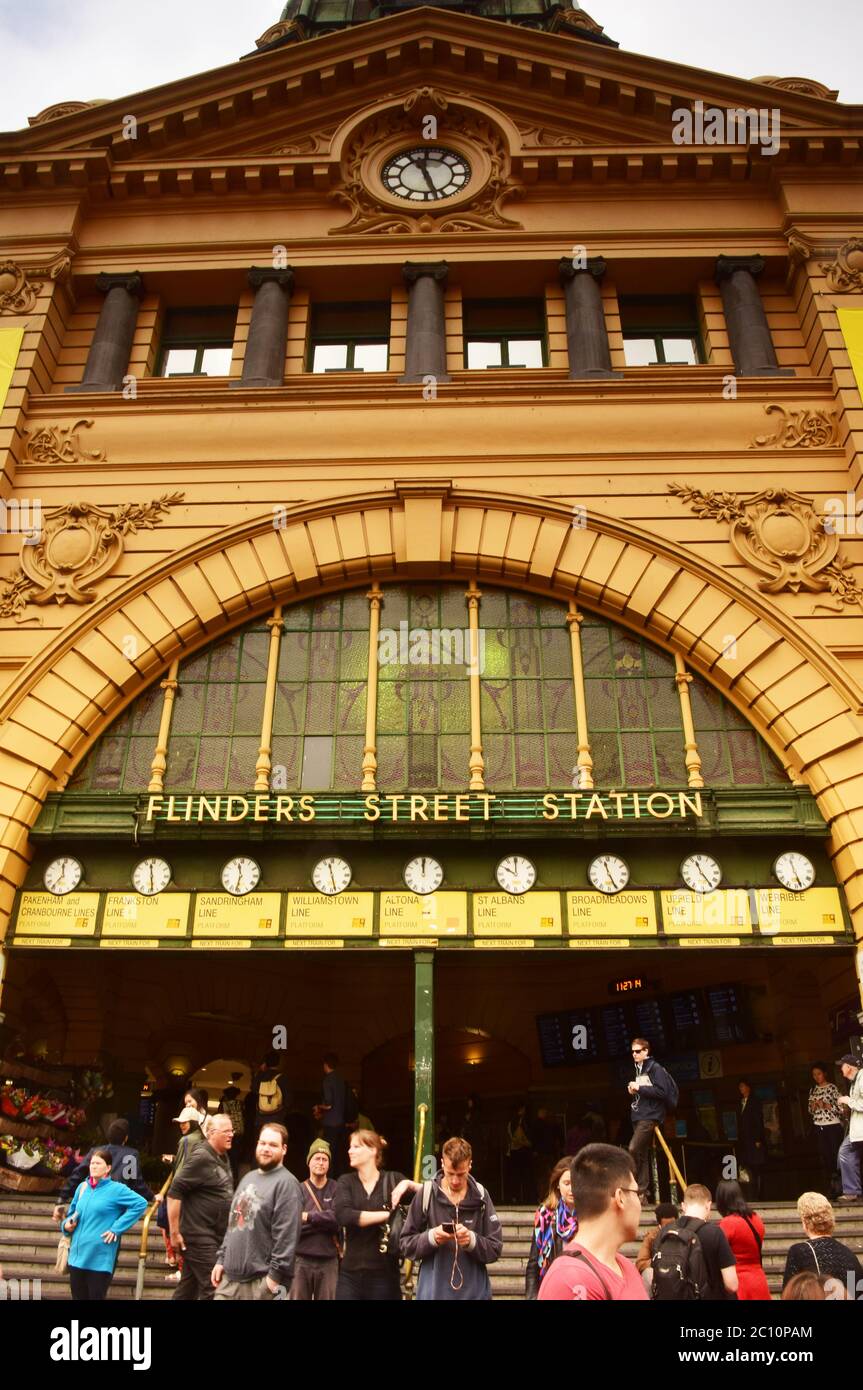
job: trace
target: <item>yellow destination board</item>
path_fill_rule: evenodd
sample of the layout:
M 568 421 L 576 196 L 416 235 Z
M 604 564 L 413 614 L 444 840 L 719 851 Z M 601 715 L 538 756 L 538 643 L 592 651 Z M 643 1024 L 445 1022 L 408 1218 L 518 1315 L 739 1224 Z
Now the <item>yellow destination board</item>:
M 194 937 L 278 939 L 281 894 L 275 892 L 249 893 L 243 897 L 220 893 L 201 893 L 197 895 L 193 918 L 193 933 Z
M 286 933 L 288 937 L 335 937 L 347 939 L 372 936 L 374 893 L 349 890 L 332 896 L 316 893 L 294 892 L 288 894 Z
M 422 895 L 402 891 L 380 893 L 380 937 L 435 936 L 439 938 L 462 937 L 467 936 L 467 896 L 465 892 L 445 891 Z
M 191 894 L 171 892 L 148 896 L 131 893 L 111 893 L 107 894 L 101 937 L 163 937 L 181 940 L 186 936 L 191 898 Z
M 46 892 L 22 893 L 20 909 L 16 925 L 16 937 L 27 936 L 52 937 L 82 937 L 94 935 L 100 898 L 99 893 L 83 892 L 59 896 Z
M 590 891 L 566 893 L 569 935 L 595 938 L 601 936 L 623 937 L 642 936 L 655 936 L 658 930 L 654 894 L 651 890 L 627 890 L 614 895 Z
M 826 933 L 841 934 L 846 930 L 838 888 L 822 887 L 795 893 L 780 889 L 760 889 L 756 891 L 757 910 L 761 935 L 778 935 Z
M 682 890 L 662 891 L 661 898 L 665 933 L 669 935 L 690 937 L 751 935 L 753 931 L 749 895 L 746 889 L 727 889 L 700 894 Z
M 473 895 L 473 923 L 475 936 L 486 936 L 498 938 L 515 937 L 536 937 L 562 935 L 562 924 L 560 896 L 558 892 L 540 891 L 517 896 L 505 893 L 477 893 Z

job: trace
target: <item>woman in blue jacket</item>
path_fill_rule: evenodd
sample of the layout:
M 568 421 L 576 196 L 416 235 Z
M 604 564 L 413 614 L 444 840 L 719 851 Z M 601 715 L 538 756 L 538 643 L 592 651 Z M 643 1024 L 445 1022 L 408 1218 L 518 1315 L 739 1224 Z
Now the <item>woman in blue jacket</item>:
M 80 1301 L 100 1301 L 106 1298 L 114 1273 L 119 1247 L 119 1237 L 142 1217 L 148 1205 L 145 1199 L 125 1185 L 110 1179 L 112 1158 L 108 1149 L 96 1149 L 89 1160 L 90 1177 L 78 1186 L 61 1228 L 72 1237 L 68 1261 L 72 1299 Z

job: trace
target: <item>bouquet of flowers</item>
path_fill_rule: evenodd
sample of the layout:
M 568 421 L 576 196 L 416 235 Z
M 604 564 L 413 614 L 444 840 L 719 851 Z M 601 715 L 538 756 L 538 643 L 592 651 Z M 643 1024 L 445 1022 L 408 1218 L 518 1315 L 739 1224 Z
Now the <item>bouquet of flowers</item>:
M 10 1117 L 15 1118 L 20 1114 L 28 1098 L 28 1093 L 24 1087 L 16 1087 L 6 1084 L 0 1093 L 0 1111 Z
M 83 1072 L 80 1078 L 78 1089 L 80 1097 L 86 1104 L 99 1099 L 111 1097 L 113 1090 L 112 1085 L 102 1072 L 92 1069 L 88 1069 Z

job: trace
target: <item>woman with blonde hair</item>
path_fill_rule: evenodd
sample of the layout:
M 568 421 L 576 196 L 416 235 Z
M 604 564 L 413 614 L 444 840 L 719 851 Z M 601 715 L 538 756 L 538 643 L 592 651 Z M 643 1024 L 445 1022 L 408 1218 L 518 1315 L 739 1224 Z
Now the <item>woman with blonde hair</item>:
M 557 1162 L 550 1175 L 548 1194 L 535 1214 L 534 1229 L 525 1277 L 526 1299 L 537 1300 L 541 1283 L 554 1260 L 560 1255 L 565 1244 L 573 1238 L 578 1229 L 578 1219 L 572 1207 L 571 1163 L 573 1157 L 567 1156 Z
M 403 1218 L 395 1214 L 406 1193 L 418 1191 L 421 1184 L 412 1182 L 401 1173 L 386 1171 L 382 1167 L 386 1140 L 374 1130 L 360 1129 L 351 1134 L 348 1156 L 351 1171 L 340 1176 L 337 1182 L 334 1204 L 337 1221 L 344 1230 L 344 1249 L 335 1296 L 336 1301 L 395 1301 L 401 1298 L 399 1275 L 399 1236 Z
M 863 1277 L 863 1268 L 854 1252 L 846 1245 L 834 1238 L 835 1218 L 831 1203 L 821 1193 L 805 1192 L 798 1198 L 797 1209 L 806 1239 L 790 1246 L 783 1278 L 783 1290 L 798 1273 L 810 1271 L 821 1277 L 835 1277 L 846 1287 L 849 1274 L 854 1274 L 855 1288 L 863 1288 L 855 1282 Z

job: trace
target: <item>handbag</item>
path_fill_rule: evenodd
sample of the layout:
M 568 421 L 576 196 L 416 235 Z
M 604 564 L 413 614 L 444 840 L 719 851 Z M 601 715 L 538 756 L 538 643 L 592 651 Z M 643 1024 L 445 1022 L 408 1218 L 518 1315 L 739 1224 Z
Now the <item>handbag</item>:
M 61 1274 L 65 1273 L 68 1263 L 68 1259 L 71 1243 L 71 1237 L 62 1233 L 59 1239 L 57 1249 L 56 1259 L 54 1268 L 57 1273 Z
M 389 1220 L 383 1224 L 379 1250 L 382 1255 L 397 1261 L 401 1259 L 399 1247 L 405 1219 L 405 1212 L 400 1205 L 391 1215 Z M 385 1172 L 383 1180 L 383 1197 L 385 1207 L 389 1208 L 395 1185 L 393 1173 Z

